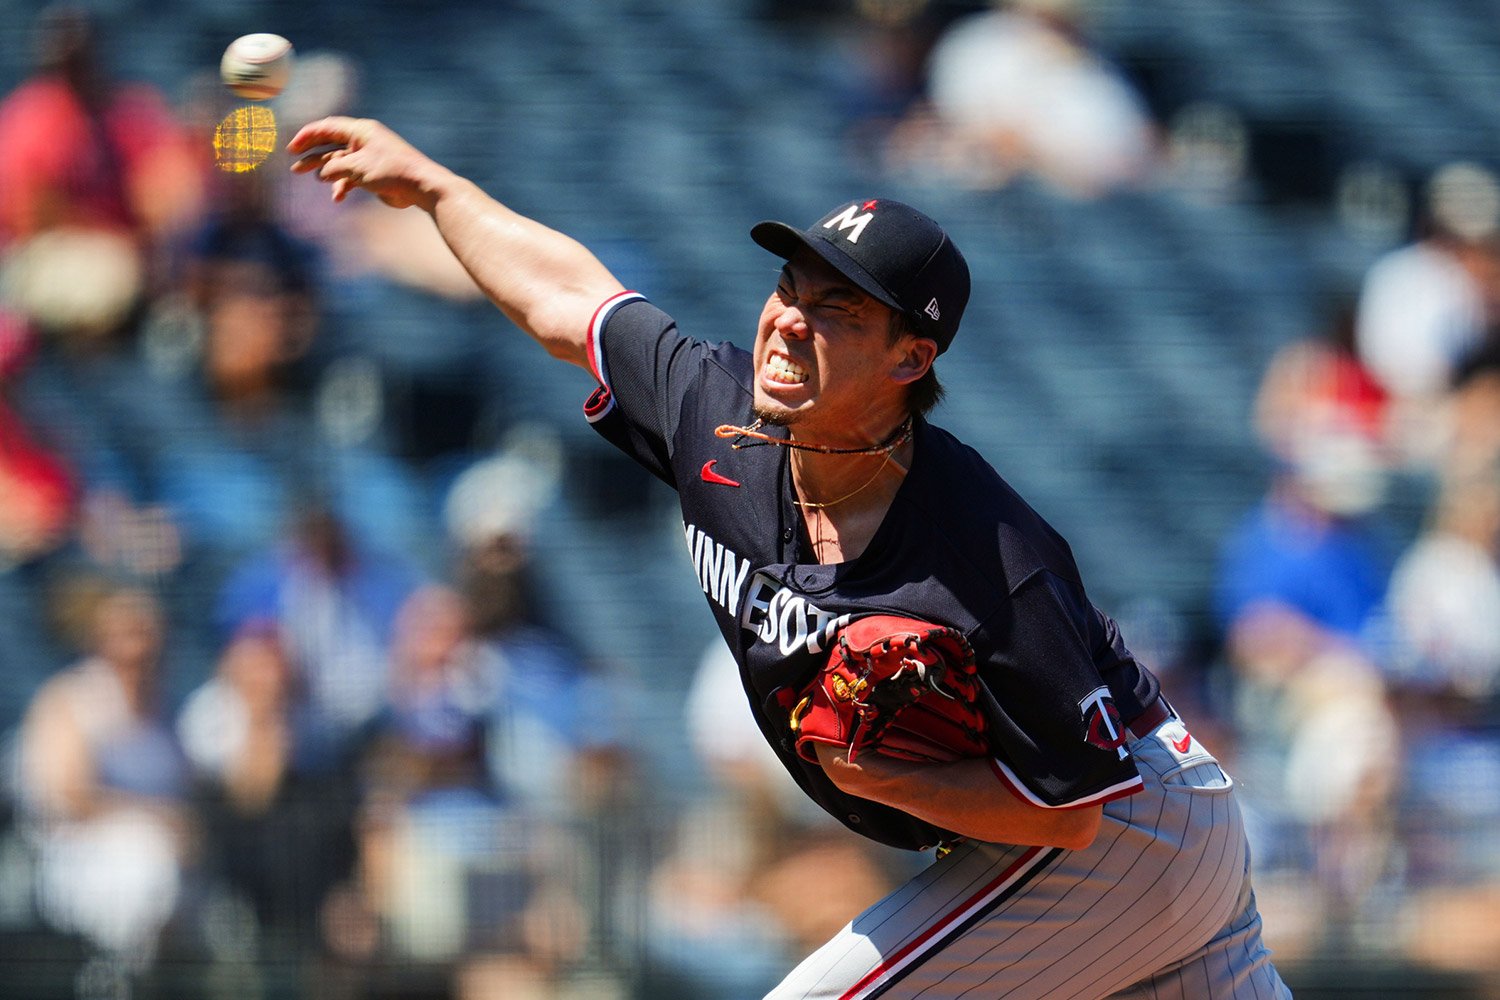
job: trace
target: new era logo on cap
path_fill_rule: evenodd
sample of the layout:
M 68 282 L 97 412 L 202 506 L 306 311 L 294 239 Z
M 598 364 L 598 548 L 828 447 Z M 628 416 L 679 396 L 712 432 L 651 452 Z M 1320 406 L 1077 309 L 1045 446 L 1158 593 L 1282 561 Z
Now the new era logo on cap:
M 946 350 L 956 332 L 969 296 L 969 271 L 963 256 L 935 220 L 900 202 L 887 199 L 868 199 L 842 204 L 805 231 L 774 221 L 760 222 L 750 232 L 757 244 L 788 260 L 800 249 L 812 250 L 870 296 L 909 316 L 921 333 L 937 342 L 940 351 Z

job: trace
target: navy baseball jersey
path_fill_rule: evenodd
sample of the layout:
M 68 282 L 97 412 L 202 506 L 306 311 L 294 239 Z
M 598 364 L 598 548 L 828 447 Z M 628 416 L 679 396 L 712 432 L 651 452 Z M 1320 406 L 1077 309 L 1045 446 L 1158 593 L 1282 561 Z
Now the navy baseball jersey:
M 787 448 L 763 442 L 718 438 L 715 428 L 752 422 L 752 359 L 742 348 L 684 338 L 671 318 L 635 293 L 622 293 L 600 306 L 589 332 L 589 360 L 600 385 L 584 409 L 594 427 L 679 493 L 690 560 L 722 634 L 739 663 L 745 691 L 762 732 L 799 785 L 830 814 L 861 835 L 898 848 L 924 849 L 954 836 L 898 810 L 841 792 L 818 767 L 794 752 L 787 717 L 794 698 L 824 663 L 838 628 L 863 614 L 900 614 L 960 629 L 975 650 L 984 687 L 995 774 L 1018 795 L 1040 807 L 1067 808 L 1106 802 L 1140 790 L 1143 781 L 1126 747 L 1125 725 L 1158 697 L 1157 681 L 1127 650 L 1114 623 L 1089 602 L 1068 545 L 976 452 L 922 419 L 915 420 L 913 463 L 878 531 L 858 558 L 832 566 L 816 563 L 798 511 Z

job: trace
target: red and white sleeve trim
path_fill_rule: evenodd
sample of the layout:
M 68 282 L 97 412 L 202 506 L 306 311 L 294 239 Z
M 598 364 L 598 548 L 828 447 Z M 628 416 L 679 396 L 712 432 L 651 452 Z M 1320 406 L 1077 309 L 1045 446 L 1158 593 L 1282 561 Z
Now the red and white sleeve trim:
M 1002 783 L 1017 797 L 1037 808 L 1067 810 L 1099 805 L 1134 794 L 1144 788 L 1144 781 L 1139 775 L 1082 798 L 1058 805 L 1049 804 L 1038 797 L 1001 761 L 993 757 L 988 759 L 991 768 Z
M 617 293 L 604 301 L 596 310 L 589 324 L 586 346 L 588 364 L 597 381 L 606 388 L 610 388 L 602 344 L 602 336 L 604 328 L 615 310 L 627 302 L 645 298 L 640 293 L 628 290 Z
M 614 407 L 614 401 L 611 391 L 602 385 L 595 388 L 585 402 L 583 409 L 586 420 L 591 424 L 596 423 L 604 418 Z

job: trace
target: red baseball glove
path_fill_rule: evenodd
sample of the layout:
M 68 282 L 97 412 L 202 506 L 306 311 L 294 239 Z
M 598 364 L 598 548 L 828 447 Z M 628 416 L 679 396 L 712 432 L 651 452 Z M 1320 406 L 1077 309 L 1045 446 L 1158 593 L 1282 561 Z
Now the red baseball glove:
M 817 762 L 816 742 L 848 748 L 851 763 L 865 750 L 910 761 L 945 762 L 986 755 L 985 718 L 976 706 L 979 684 L 973 651 L 962 635 L 954 629 L 909 618 L 877 614 L 859 619 L 844 627 L 825 667 L 802 692 L 789 718 L 798 754 L 811 762 Z

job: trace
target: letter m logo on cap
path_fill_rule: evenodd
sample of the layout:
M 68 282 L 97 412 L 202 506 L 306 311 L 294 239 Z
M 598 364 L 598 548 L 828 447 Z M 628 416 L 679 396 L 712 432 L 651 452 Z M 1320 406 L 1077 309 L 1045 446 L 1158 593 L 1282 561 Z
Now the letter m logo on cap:
M 860 206 L 856 204 L 852 204 L 841 212 L 831 217 L 823 224 L 823 228 L 830 229 L 837 227 L 839 231 L 850 230 L 845 235 L 849 242 L 857 243 L 865 227 L 873 218 L 873 212 L 866 212 L 860 215 L 855 215 L 856 211 Z

